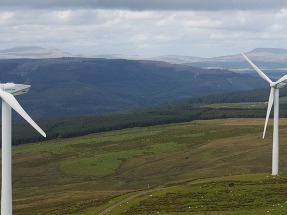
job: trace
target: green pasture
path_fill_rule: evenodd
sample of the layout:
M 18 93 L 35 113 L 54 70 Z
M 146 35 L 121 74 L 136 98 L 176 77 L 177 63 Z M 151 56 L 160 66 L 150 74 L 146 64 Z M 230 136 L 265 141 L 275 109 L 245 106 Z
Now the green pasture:
M 259 174 L 255 175 L 251 175 L 231 177 L 222 177 L 217 179 L 199 180 L 194 181 L 177 186 L 162 188 L 161 190 L 142 195 L 112 210 L 109 214 L 112 215 L 119 214 L 123 215 L 142 214 L 206 214 L 235 215 L 253 214 L 257 215 L 266 214 L 286 214 L 287 210 L 287 194 L 286 190 L 287 186 L 287 179 L 286 175 L 278 177 L 273 177 L 268 174 Z
M 217 109 L 226 108 L 232 108 L 249 109 L 260 109 L 268 107 L 266 102 L 243 102 L 241 103 L 219 103 L 204 105 L 201 107 L 208 108 L 213 108 Z
M 271 127 L 268 127 L 266 139 L 261 140 L 264 119 L 224 119 L 219 120 L 209 120 L 120 130 L 64 139 L 58 139 L 13 147 L 13 192 L 14 214 L 21 215 L 48 214 L 46 215 L 85 214 L 86 210 L 98 211 L 115 201 L 130 193 L 139 192 L 139 190 L 156 189 L 162 186 L 170 186 L 201 178 L 211 178 L 224 176 L 257 173 L 269 173 L 271 169 L 271 150 L 272 134 Z M 282 143 L 287 141 L 286 132 L 287 120 L 283 119 L 280 125 L 280 139 Z M 287 161 L 286 156 L 280 156 L 280 171 L 283 173 L 287 172 Z M 280 147 L 281 154 L 287 154 L 287 148 L 283 143 Z
M 242 109 L 263 109 L 267 108 L 268 102 L 268 100 L 265 101 L 267 102 L 243 102 L 225 103 L 216 103 L 203 105 L 200 107 L 207 108 L 212 108 L 217 109 L 228 108 L 233 109 L 231 108 Z M 280 104 L 283 105 L 287 104 L 287 98 L 286 96 L 280 98 Z

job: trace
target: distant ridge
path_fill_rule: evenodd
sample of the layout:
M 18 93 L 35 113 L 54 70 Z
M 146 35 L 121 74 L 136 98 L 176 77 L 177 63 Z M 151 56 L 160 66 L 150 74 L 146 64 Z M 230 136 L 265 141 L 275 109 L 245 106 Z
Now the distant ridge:
M 287 49 L 277 48 L 256 48 L 254 49 L 250 52 L 248 53 L 260 52 L 264 52 L 276 54 L 287 54 Z
M 66 52 L 56 48 L 44 48 L 37 46 L 23 46 L 21 47 L 16 47 L 8 49 L 2 50 L 0 50 L 0 59 L 20 59 L 24 58 L 29 59 L 42 59 L 53 58 L 72 57 L 82 57 L 82 55 L 77 55 Z
M 196 57 L 188 56 L 172 55 L 162 55 L 164 56 L 160 56 L 147 59 L 149 60 L 158 61 L 162 61 L 175 64 L 182 64 L 194 62 L 199 62 L 204 61 L 205 58 Z
M 93 55 L 77 54 L 66 52 L 57 48 L 45 48 L 37 46 L 22 46 L 3 50 L 0 50 L 0 59 L 52 59 L 69 57 L 70 58 L 89 58 L 114 59 L 137 60 L 159 61 L 174 64 L 178 64 L 199 67 L 205 69 L 226 69 L 238 73 L 249 73 L 254 74 L 254 70 L 250 69 L 250 65 L 244 60 L 240 53 L 236 54 L 209 58 L 205 58 L 190 56 L 170 55 L 166 55 L 149 58 L 139 55 L 117 54 L 97 54 Z M 260 47 L 245 53 L 262 69 L 267 73 L 270 71 L 269 75 L 273 78 L 281 77 L 286 74 L 287 68 L 287 49 L 279 48 L 265 48 Z
M 221 56 L 209 58 L 205 58 L 193 56 L 181 55 L 165 55 L 148 58 L 138 55 L 116 54 L 97 54 L 93 55 L 79 54 L 75 54 L 67 52 L 57 48 L 45 48 L 38 46 L 22 46 L 18 47 L 15 47 L 3 50 L 0 50 L 0 59 L 19 59 L 23 58 L 30 59 L 44 59 L 51 58 L 74 57 L 99 58 L 110 59 L 119 59 L 138 60 L 142 60 L 161 61 L 170 63 L 175 64 L 186 64 L 191 65 L 195 64 L 196 67 L 199 62 L 199 66 L 202 67 L 200 63 L 204 63 L 203 68 L 209 68 L 208 64 L 211 62 L 213 64 L 217 62 L 221 63 L 224 62 L 245 62 L 240 53 L 232 55 Z M 256 48 L 246 53 L 256 61 L 280 62 L 287 61 L 287 49 L 279 48 L 264 48 Z M 230 69 L 227 67 L 221 67 L 225 69 Z
M 214 64 L 215 62 L 219 63 L 226 62 L 224 63 L 233 62 L 231 63 L 238 62 L 245 62 L 240 53 L 236 54 L 223 56 L 214 57 L 210 58 L 204 58 L 189 56 L 169 55 L 157 56 L 159 57 L 150 58 L 150 60 L 165 61 L 165 62 L 181 64 L 187 64 L 191 65 L 194 63 L 206 63 L 206 64 L 210 63 Z M 256 48 L 246 53 L 253 57 L 253 60 L 258 61 L 279 62 L 281 62 L 287 60 L 287 49 L 277 48 Z M 208 69 L 208 66 L 203 67 Z M 222 67 L 225 68 L 226 70 L 226 67 Z
M 250 66 L 241 55 L 239 52 L 238 54 L 222 56 L 210 58 L 200 58 L 188 56 L 175 56 L 177 55 L 160 56 L 150 59 L 153 60 L 162 61 L 177 64 L 181 64 L 193 66 L 202 68 L 207 69 L 227 69 L 234 72 L 241 73 L 248 73 L 253 74 L 254 70 L 250 68 Z M 249 56 L 252 61 L 256 62 L 258 66 L 272 77 L 276 79 L 283 75 L 287 74 L 287 49 L 279 48 L 256 48 L 251 51 L 245 53 Z

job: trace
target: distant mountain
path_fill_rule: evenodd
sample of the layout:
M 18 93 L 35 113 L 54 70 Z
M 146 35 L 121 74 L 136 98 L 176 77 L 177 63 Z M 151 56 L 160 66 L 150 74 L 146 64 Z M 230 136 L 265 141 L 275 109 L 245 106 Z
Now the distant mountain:
M 170 64 L 165 62 L 152 61 L 113 59 L 79 58 L 57 58 L 53 59 L 20 59 L 0 60 L 0 82 L 30 83 L 32 87 L 28 94 L 23 95 L 18 97 L 23 105 L 34 118 L 42 118 L 87 115 L 92 115 L 111 112 L 128 110 L 132 108 L 155 104 L 185 98 L 211 94 L 267 87 L 266 83 L 258 76 L 254 77 L 249 75 L 239 74 L 225 70 L 212 69 L 208 70 L 185 65 Z
M 287 49 L 277 48 L 258 48 L 254 49 L 253 51 L 250 52 L 253 53 L 251 52 L 257 53 L 261 52 L 266 53 L 281 54 L 287 54 Z
M 24 58 L 33 59 L 55 58 L 70 57 L 82 57 L 79 55 L 75 55 L 61 50 L 56 48 L 44 48 L 36 46 L 27 46 L 23 47 L 17 47 L 9 49 L 1 50 L 0 51 L 0 59 L 20 59 Z
M 116 59 L 121 59 L 140 60 L 145 59 L 145 57 L 137 55 L 114 54 L 101 54 L 95 55 L 79 54 L 75 54 L 67 52 L 64 51 L 57 48 L 45 48 L 37 46 L 24 46 L 22 47 L 16 47 L 8 49 L 2 50 L 0 50 L 0 59 L 44 59 L 53 58 L 74 57 L 78 57 L 95 58 Z
M 203 58 L 188 56 L 182 56 L 174 55 L 160 56 L 148 59 L 150 60 L 165 61 L 165 62 L 181 64 L 193 63 L 206 62 L 245 62 L 244 58 L 242 58 L 241 54 L 238 54 L 234 55 L 222 56 L 211 58 Z M 287 49 L 271 48 L 258 48 L 246 53 L 248 56 L 252 57 L 254 61 L 280 62 L 285 61 L 287 60 Z
M 195 57 L 189 56 L 170 55 L 163 55 L 165 56 L 161 56 L 150 58 L 148 58 L 148 60 L 161 61 L 167 62 L 175 64 L 185 64 L 195 62 L 200 62 L 204 60 L 204 58 Z
M 162 56 L 151 59 L 154 60 L 163 61 L 177 64 L 183 64 L 208 69 L 213 68 L 222 69 L 226 69 L 240 73 L 248 73 L 252 74 L 257 75 L 254 71 L 241 55 L 240 53 L 235 55 L 231 55 L 211 58 L 201 58 L 185 56 Z M 258 48 L 246 53 L 248 57 L 258 65 L 258 66 L 272 77 L 277 78 L 281 76 L 286 73 L 287 67 L 287 49 L 273 48 Z
M 181 64 L 198 67 L 206 69 L 225 69 L 240 73 L 247 73 L 253 75 L 257 75 L 247 62 L 243 58 L 240 54 L 222 56 L 211 58 L 204 58 L 189 56 L 167 55 L 150 58 L 146 58 L 142 56 L 136 55 L 114 54 L 86 55 L 84 54 L 78 55 L 66 52 L 56 48 L 44 48 L 37 46 L 29 46 L 25 47 L 17 47 L 0 51 L 0 59 L 44 59 L 68 57 L 102 58 L 107 59 L 117 59 L 140 60 L 162 61 L 174 64 Z M 258 48 L 246 53 L 254 62 L 270 76 L 275 79 L 286 74 L 287 66 L 287 49 L 273 48 Z
M 246 53 L 253 61 L 262 61 L 267 62 L 278 63 L 285 62 L 287 59 L 287 49 L 269 48 L 258 48 Z M 220 57 L 210 58 L 202 60 L 200 61 L 205 62 L 213 62 L 211 61 L 218 62 L 245 62 L 245 59 L 240 55 L 242 54 L 238 54 L 236 55 L 224 56 Z
M 133 55 L 117 54 L 102 54 L 98 55 L 93 55 L 89 57 L 98 58 L 113 59 L 120 59 L 135 60 L 144 60 L 145 58 L 145 57 L 138 55 Z

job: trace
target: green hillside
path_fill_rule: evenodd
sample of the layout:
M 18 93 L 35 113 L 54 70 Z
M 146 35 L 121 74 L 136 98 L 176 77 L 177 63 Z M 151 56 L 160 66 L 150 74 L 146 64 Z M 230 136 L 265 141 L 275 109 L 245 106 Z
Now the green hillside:
M 77 117 L 58 118 L 41 121 L 37 121 L 46 132 L 48 139 L 60 138 L 66 138 L 113 130 L 118 130 L 126 128 L 151 126 L 171 123 L 186 122 L 196 120 L 201 120 L 225 118 L 263 118 L 266 114 L 268 95 L 268 89 L 259 89 L 257 90 L 218 94 L 190 99 L 176 100 L 177 101 L 131 110 L 131 111 L 100 115 Z M 35 130 L 25 124 L 15 124 L 13 127 L 13 144 L 20 144 L 32 142 L 36 142 L 43 139 Z M 280 101 L 280 117 L 287 117 L 287 91 L 282 89 Z
M 269 127 L 266 139 L 261 140 L 264 119 L 221 119 L 216 120 L 196 121 L 182 123 L 120 130 L 95 134 L 73 138 L 51 140 L 39 143 L 22 145 L 13 147 L 13 184 L 14 214 L 18 215 L 49 214 L 57 215 L 78 213 L 89 208 L 98 208 L 112 201 L 115 197 L 124 198 L 121 194 L 176 184 L 201 178 L 208 178 L 235 175 L 262 173 L 267 174 L 271 172 L 271 143 L 272 133 Z M 280 169 L 281 173 L 287 172 L 286 145 L 281 144 Z M 281 119 L 280 130 L 282 144 L 286 141 L 287 120 Z
M 180 122 L 185 122 L 195 120 L 226 118 L 252 118 L 265 117 L 266 111 L 266 105 L 265 101 L 268 100 L 268 89 L 258 89 L 256 90 L 235 92 L 231 93 L 225 93 L 200 97 L 178 100 L 172 102 L 140 108 L 124 112 L 118 112 L 110 114 L 76 117 L 56 118 L 47 120 L 37 121 L 47 134 L 47 138 L 50 139 L 61 137 L 65 138 L 79 136 L 106 131 L 116 130 L 135 127 L 141 127 Z M 20 144 L 32 142 L 36 142 L 43 139 L 35 130 L 25 124 L 15 124 L 13 127 L 13 144 Z M 287 91 L 282 89 L 280 101 L 280 113 L 281 117 L 287 116 L 287 101 L 286 99 Z
M 267 174 L 249 174 L 251 175 L 230 176 L 208 179 L 201 179 L 192 181 L 178 186 L 164 187 L 152 192 L 143 194 L 126 202 L 122 202 L 119 206 L 110 210 L 109 215 L 120 215 L 143 214 L 190 215 L 206 214 L 217 215 L 240 215 L 251 214 L 255 215 L 270 214 L 286 214 L 287 210 L 287 203 L 286 199 L 287 195 L 285 191 L 287 187 L 287 176 L 273 177 Z M 91 209 L 79 214 L 93 214 Z
M 201 69 L 190 66 L 186 66 L 153 61 L 114 59 L 86 58 L 59 58 L 55 59 L 20 59 L 0 60 L 0 72 L 1 82 L 29 83 L 32 87 L 28 94 L 23 95 L 18 98 L 25 109 L 35 119 L 45 119 L 53 117 L 62 117 L 85 116 L 129 110 L 133 108 L 146 106 L 188 97 L 193 97 L 212 94 L 223 92 L 232 92 L 240 90 L 247 90 L 259 88 L 267 86 L 265 82 L 259 77 L 243 74 L 238 74 L 227 70 L 211 69 Z

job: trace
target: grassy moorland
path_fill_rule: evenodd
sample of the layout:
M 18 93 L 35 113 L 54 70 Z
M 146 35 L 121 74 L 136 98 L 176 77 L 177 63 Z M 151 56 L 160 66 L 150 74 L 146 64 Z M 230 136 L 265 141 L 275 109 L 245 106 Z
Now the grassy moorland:
M 123 215 L 142 214 L 163 214 L 170 215 L 179 214 L 183 215 L 194 214 L 229 215 L 240 215 L 251 214 L 255 215 L 270 214 L 286 214 L 287 210 L 287 202 L 286 200 L 287 194 L 286 190 L 287 186 L 287 176 L 273 177 L 267 174 L 249 174 L 251 175 L 231 176 L 227 176 L 218 178 L 193 180 L 194 181 L 177 186 L 162 188 L 154 192 L 141 195 L 134 199 L 123 203 L 118 207 L 111 210 L 108 214 L 113 215 L 119 214 Z
M 269 127 L 266 139 L 261 140 L 264 119 L 223 119 L 217 120 L 196 121 L 183 123 L 120 130 L 95 134 L 67 139 L 58 139 L 32 144 L 22 145 L 13 147 L 13 199 L 15 215 L 30 215 L 43 214 L 47 215 L 78 214 L 97 214 L 102 209 L 116 201 L 122 199 L 136 191 L 181 183 L 201 178 L 210 178 L 222 176 L 262 173 L 268 174 L 271 170 L 271 151 L 272 133 Z M 287 120 L 282 119 L 280 130 L 282 143 L 287 141 L 286 133 L 287 125 Z M 286 156 L 280 156 L 281 173 L 287 173 L 287 160 Z M 225 182 L 220 182 L 214 190 L 222 193 L 226 186 Z M 282 155 L 287 153 L 286 145 L 281 144 L 280 149 Z M 185 183 L 185 187 L 196 190 L 196 185 Z M 86 213 L 87 208 L 92 208 L 92 212 Z M 196 210 L 199 214 L 205 210 Z M 129 210 L 139 210 L 134 207 Z M 197 205 L 204 204 L 200 201 Z M 166 194 L 162 193 L 163 199 Z M 165 211 L 170 209 L 161 209 Z
M 50 119 L 36 122 L 46 131 L 48 139 L 76 137 L 90 134 L 136 127 L 144 127 L 171 123 L 188 122 L 195 120 L 201 120 L 225 118 L 261 118 L 265 117 L 266 111 L 266 101 L 268 101 L 269 89 L 256 89 L 256 90 L 217 94 L 194 98 L 190 98 L 182 99 L 171 102 L 160 104 L 153 106 L 148 106 L 139 108 L 125 112 L 116 112 L 111 114 L 76 117 Z M 25 143 L 37 142 L 45 140 L 32 128 L 25 123 L 13 126 L 13 144 L 17 145 Z M 287 90 L 283 87 L 280 93 L 280 117 L 287 117 Z M 22 122 L 18 115 L 14 115 L 15 122 Z

